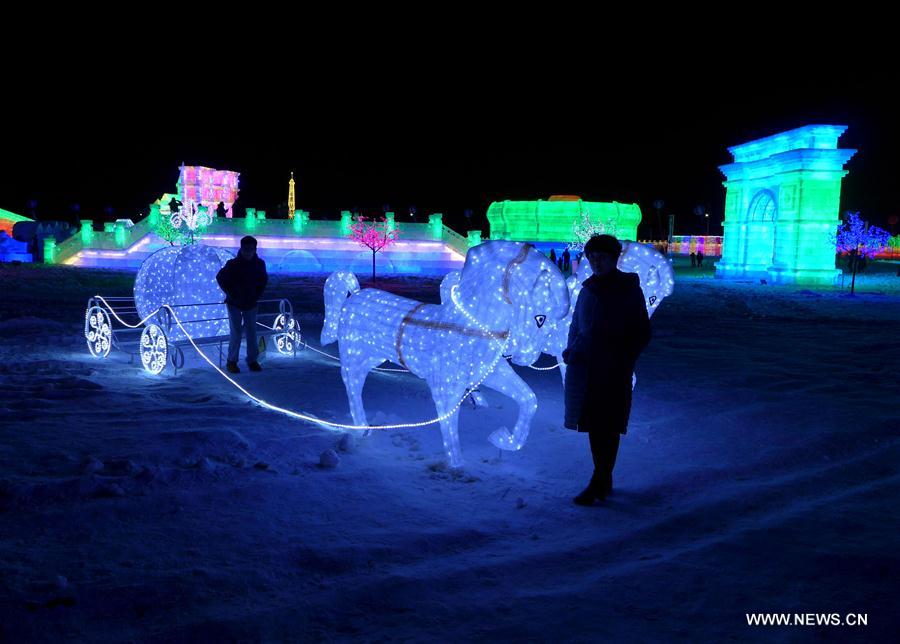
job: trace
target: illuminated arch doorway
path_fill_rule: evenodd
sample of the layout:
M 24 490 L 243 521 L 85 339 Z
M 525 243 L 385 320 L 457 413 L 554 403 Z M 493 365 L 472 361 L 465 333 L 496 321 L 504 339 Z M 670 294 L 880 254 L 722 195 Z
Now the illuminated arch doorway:
M 758 191 L 752 198 L 745 219 L 745 233 L 743 237 L 743 245 L 742 260 L 745 266 L 750 267 L 755 271 L 767 271 L 769 266 L 773 263 L 775 244 L 775 221 L 777 213 L 777 199 L 772 191 L 765 189 Z

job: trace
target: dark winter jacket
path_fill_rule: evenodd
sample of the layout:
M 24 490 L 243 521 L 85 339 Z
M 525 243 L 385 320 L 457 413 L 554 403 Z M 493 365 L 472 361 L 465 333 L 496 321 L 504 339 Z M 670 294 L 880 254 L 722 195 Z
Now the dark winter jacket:
M 568 365 L 565 384 L 566 427 L 579 430 L 626 433 L 631 406 L 632 374 L 639 355 L 650 341 L 650 324 L 638 275 L 631 273 L 623 273 L 617 269 L 602 277 L 595 275 L 586 280 L 577 301 L 569 334 L 568 346 L 562 357 Z
M 267 283 L 267 274 L 265 262 L 256 255 L 250 260 L 245 259 L 239 253 L 236 258 L 229 260 L 216 276 L 219 286 L 226 295 L 225 303 L 233 305 L 244 311 L 249 310 L 255 307 Z

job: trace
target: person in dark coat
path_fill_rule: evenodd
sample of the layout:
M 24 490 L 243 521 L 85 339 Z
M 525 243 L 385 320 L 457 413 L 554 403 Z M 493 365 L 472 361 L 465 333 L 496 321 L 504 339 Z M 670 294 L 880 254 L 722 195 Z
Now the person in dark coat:
M 704 258 L 704 256 L 703 252 L 698 250 L 696 255 L 697 267 L 702 267 L 702 262 Z
M 555 264 L 556 264 L 557 260 L 557 255 L 556 257 L 555 249 L 551 249 L 549 255 L 549 260 Z
M 580 505 L 591 505 L 596 500 L 603 500 L 612 488 L 612 474 L 618 451 L 620 434 L 626 434 L 632 399 L 632 376 L 637 359 L 650 340 L 651 329 L 640 281 L 636 274 L 622 272 L 616 267 L 622 246 L 614 236 L 599 235 L 591 238 L 584 247 L 584 254 L 591 266 L 594 275 L 585 281 L 577 301 L 563 358 L 568 366 L 565 379 L 565 427 L 588 433 L 595 470 L 589 484 L 573 501 Z
M 571 256 L 567 247 L 562 253 L 563 265 L 563 272 L 569 272 L 571 268 Z
M 691 252 L 690 254 L 691 266 L 696 268 L 697 264 L 697 256 L 695 252 Z
M 237 363 L 243 332 L 246 332 L 247 342 L 246 360 L 250 371 L 262 371 L 257 361 L 259 351 L 256 336 L 257 303 L 267 284 L 267 274 L 265 262 L 256 254 L 257 240 L 251 236 L 244 236 L 241 241 L 241 246 L 237 257 L 228 261 L 216 276 L 217 281 L 226 296 L 225 303 L 229 314 L 230 336 L 227 364 L 227 370 L 232 373 L 240 373 Z

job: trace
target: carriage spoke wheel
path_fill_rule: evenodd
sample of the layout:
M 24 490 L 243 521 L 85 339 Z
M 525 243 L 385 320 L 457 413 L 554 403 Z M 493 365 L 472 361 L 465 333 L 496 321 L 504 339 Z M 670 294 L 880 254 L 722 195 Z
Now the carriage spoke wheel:
M 155 375 L 161 373 L 166 364 L 168 352 L 168 344 L 166 336 L 162 328 L 155 324 L 149 324 L 143 330 L 141 334 L 140 349 L 141 361 L 145 370 Z
M 108 314 L 102 307 L 96 306 L 92 306 L 86 311 L 85 318 L 85 328 L 84 333 L 88 348 L 93 357 L 104 358 L 110 353 L 112 339 L 111 322 Z
M 276 348 L 280 354 L 293 354 L 296 346 L 300 343 L 301 337 L 299 327 L 292 315 L 281 313 L 275 320 L 273 327 L 278 333 L 273 336 Z

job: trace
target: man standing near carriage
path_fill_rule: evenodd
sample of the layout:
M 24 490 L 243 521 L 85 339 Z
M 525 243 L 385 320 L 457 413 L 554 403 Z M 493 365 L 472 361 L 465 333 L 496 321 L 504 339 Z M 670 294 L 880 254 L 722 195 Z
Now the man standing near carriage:
M 227 370 L 232 373 L 239 373 L 238 360 L 242 338 L 245 332 L 247 340 L 246 360 L 249 370 L 257 372 L 262 370 L 257 360 L 259 351 L 256 332 L 257 303 L 267 283 L 267 274 L 265 262 L 256 254 L 257 240 L 251 236 L 246 236 L 241 239 L 241 246 L 237 257 L 228 261 L 216 276 L 217 282 L 226 296 L 225 303 L 229 314 L 230 334 L 227 364 Z
M 637 359 L 650 340 L 650 324 L 638 275 L 617 270 L 617 262 L 623 248 L 615 236 L 599 235 L 591 238 L 584 246 L 584 254 L 591 266 L 594 275 L 585 281 L 577 301 L 563 358 L 568 366 L 565 379 L 565 427 L 588 433 L 595 471 L 588 485 L 573 501 L 579 505 L 591 505 L 598 500 L 604 500 L 612 488 L 612 474 L 619 446 L 620 435 L 626 433 L 632 401 L 632 376 Z

